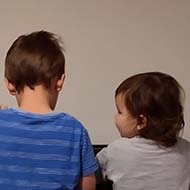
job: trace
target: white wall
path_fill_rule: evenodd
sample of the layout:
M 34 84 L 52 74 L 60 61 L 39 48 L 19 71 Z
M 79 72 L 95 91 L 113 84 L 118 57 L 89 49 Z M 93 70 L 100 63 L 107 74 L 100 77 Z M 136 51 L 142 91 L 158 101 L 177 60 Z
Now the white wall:
M 66 51 L 66 80 L 64 89 L 58 102 L 57 110 L 68 112 L 79 118 L 81 122 L 85 125 L 89 132 L 93 143 L 108 143 L 117 138 L 118 133 L 114 126 L 113 117 L 115 111 L 114 102 L 114 91 L 120 82 L 131 75 L 139 72 L 152 71 L 159 71 L 166 72 L 174 76 L 182 85 L 186 92 L 186 99 L 185 116 L 186 124 L 184 133 L 184 137 L 190 139 L 190 87 L 189 83 L 190 75 L 190 21 L 190 0 L 100 0 L 41 0 L 1 0 L 0 11 L 0 71 L 0 79 L 3 81 L 3 68 L 4 60 L 7 50 L 15 39 L 20 35 L 43 29 L 59 34 L 65 43 Z M 3 82 L 0 85 L 0 103 L 11 107 L 16 105 L 14 98 L 9 96 L 7 91 Z

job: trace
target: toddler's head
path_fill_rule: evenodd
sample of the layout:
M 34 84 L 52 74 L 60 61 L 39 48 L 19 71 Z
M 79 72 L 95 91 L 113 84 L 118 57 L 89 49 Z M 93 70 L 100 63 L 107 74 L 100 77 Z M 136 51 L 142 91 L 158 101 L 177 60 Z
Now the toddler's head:
M 159 144 L 167 147 L 172 146 L 176 143 L 179 132 L 184 126 L 183 111 L 182 99 L 184 94 L 184 90 L 176 80 L 171 76 L 167 74 L 159 72 L 146 72 L 148 73 L 143 73 L 132 76 L 123 81 L 116 90 L 115 95 L 118 112 L 115 117 L 116 126 L 120 132 L 121 136 L 130 138 L 138 135 L 139 136 L 147 139 L 151 139 L 155 141 Z

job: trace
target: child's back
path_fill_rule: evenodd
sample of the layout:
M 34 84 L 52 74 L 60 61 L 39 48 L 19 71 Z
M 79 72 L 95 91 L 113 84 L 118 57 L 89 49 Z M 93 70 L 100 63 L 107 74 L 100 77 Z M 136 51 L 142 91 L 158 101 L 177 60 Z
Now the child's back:
M 65 59 L 61 48 L 55 35 L 44 31 L 41 31 L 21 36 L 13 43 L 7 54 L 5 64 L 5 75 L 7 87 L 11 95 L 15 96 L 20 109 L 9 109 L 0 111 L 0 189 L 13 190 L 37 190 L 53 190 L 57 189 L 70 190 L 76 190 L 80 189 L 91 190 L 95 190 L 95 178 L 94 173 L 97 169 L 97 165 L 87 131 L 77 119 L 65 113 L 57 113 L 53 111 L 56 105 L 58 95 L 62 88 L 65 76 Z
M 71 189 L 75 189 L 78 184 L 80 177 L 87 175 L 96 169 L 96 163 L 91 155 L 93 154 L 86 129 L 74 118 L 65 113 L 35 114 L 13 109 L 0 110 L 0 189 L 17 189 L 21 190 L 32 189 L 63 189 L 67 190 Z
M 135 75 L 127 79 L 120 84 L 116 91 L 115 97 L 116 101 L 116 106 L 118 111 L 115 116 L 115 122 L 122 138 L 112 143 L 106 148 L 101 151 L 97 156 L 99 162 L 103 172 L 104 176 L 113 181 L 113 189 L 116 190 L 170 190 L 188 190 L 190 183 L 190 143 L 184 139 L 178 137 L 180 130 L 184 127 L 183 112 L 183 106 L 181 102 L 183 89 L 174 78 L 166 74 L 157 72 L 149 72 Z
M 135 137 L 130 139 L 122 138 L 112 143 L 98 155 L 98 159 L 104 173 L 108 178 L 114 182 L 113 190 L 118 190 L 160 190 L 188 190 L 189 185 L 190 183 L 189 179 L 190 171 L 190 156 L 188 150 L 190 151 L 190 145 L 186 140 L 179 138 L 177 143 L 174 147 L 168 148 L 160 147 L 156 145 L 154 141 L 138 137 Z

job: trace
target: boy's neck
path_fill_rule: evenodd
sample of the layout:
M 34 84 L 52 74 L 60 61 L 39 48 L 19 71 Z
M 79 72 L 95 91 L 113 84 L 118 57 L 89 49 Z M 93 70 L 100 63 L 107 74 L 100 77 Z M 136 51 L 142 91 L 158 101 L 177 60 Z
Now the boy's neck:
M 54 110 L 51 107 L 50 95 L 49 91 L 48 91 L 41 85 L 35 86 L 35 89 L 33 90 L 28 87 L 25 87 L 23 91 L 16 95 L 18 105 L 21 110 L 33 113 L 41 114 L 45 114 L 50 113 Z

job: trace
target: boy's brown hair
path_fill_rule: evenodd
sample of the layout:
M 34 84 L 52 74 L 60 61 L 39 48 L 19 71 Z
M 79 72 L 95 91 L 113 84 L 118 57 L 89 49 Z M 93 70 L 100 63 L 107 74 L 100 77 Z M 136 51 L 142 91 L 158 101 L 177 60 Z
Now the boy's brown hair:
M 147 119 L 147 124 L 144 128 L 140 130 L 140 136 L 147 139 L 151 139 L 155 141 L 159 144 L 168 147 L 175 145 L 180 130 L 183 128 L 184 124 L 182 99 L 182 95 L 184 95 L 184 90 L 176 80 L 171 76 L 167 74 L 159 72 L 148 72 L 135 75 L 129 78 L 122 82 L 116 90 L 115 95 L 116 96 L 120 94 L 124 95 L 124 99 L 126 107 L 129 111 L 132 116 L 140 120 L 140 115 L 144 115 Z
M 32 89 L 34 89 L 35 85 L 42 84 L 47 88 L 49 88 L 51 83 L 52 79 L 56 77 L 60 78 L 65 72 L 65 59 L 62 48 L 59 43 L 60 41 L 55 34 L 45 31 L 37 31 L 27 35 L 23 35 L 17 38 L 9 49 L 6 56 L 5 63 L 5 75 L 6 79 L 14 85 L 18 93 L 23 90 L 26 85 Z

